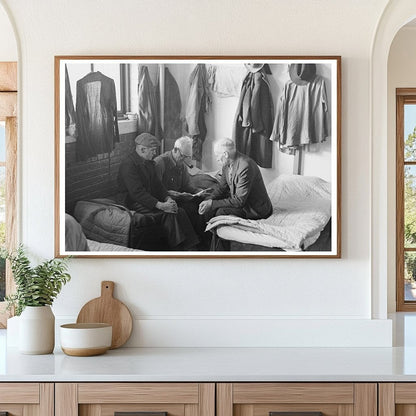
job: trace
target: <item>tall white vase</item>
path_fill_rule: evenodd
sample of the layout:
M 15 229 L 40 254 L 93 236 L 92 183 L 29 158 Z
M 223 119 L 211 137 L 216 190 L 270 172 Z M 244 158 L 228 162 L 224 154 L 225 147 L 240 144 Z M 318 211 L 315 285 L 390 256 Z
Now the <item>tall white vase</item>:
M 55 336 L 55 318 L 50 306 L 26 306 L 21 315 L 19 321 L 19 351 L 24 354 L 48 354 L 53 352 Z
M 20 316 L 15 316 L 7 319 L 7 331 L 6 335 L 7 341 L 7 347 L 13 347 L 18 348 L 19 344 L 18 339 L 19 341 L 19 324 Z

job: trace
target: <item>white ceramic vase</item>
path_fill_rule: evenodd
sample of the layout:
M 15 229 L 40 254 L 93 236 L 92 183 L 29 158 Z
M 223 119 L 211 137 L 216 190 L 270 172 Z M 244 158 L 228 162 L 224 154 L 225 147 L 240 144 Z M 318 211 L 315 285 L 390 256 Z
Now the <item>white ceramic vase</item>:
M 19 321 L 19 351 L 24 354 L 48 354 L 53 352 L 55 337 L 55 318 L 50 306 L 26 306 L 21 315 Z
M 19 322 L 20 318 L 19 316 L 15 316 L 7 319 L 7 331 L 6 335 L 7 343 L 7 347 L 13 347 L 18 348 L 19 342 L 18 344 L 19 334 Z

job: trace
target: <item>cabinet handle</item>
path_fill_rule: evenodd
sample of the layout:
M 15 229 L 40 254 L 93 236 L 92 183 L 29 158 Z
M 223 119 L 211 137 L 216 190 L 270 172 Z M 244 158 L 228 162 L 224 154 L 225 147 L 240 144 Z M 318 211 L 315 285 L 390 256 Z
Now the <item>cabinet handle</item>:
M 287 411 L 285 412 L 269 412 L 269 416 L 323 416 L 322 412 L 307 412 L 291 411 Z
M 160 412 L 142 411 L 139 411 L 135 412 L 116 412 L 115 411 L 114 416 L 167 416 L 168 412 Z M 0 416 L 2 416 L 1 413 Z

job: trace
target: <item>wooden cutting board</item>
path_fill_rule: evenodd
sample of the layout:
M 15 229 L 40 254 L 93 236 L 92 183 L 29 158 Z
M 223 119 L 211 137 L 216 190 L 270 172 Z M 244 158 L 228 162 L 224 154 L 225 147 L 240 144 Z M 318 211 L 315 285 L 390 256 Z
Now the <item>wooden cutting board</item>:
M 120 301 L 113 297 L 113 293 L 115 284 L 111 281 L 103 281 L 101 284 L 101 296 L 90 301 L 83 306 L 78 315 L 77 319 L 77 323 L 107 323 L 112 325 L 112 340 L 111 349 L 117 348 L 121 346 L 127 341 L 131 334 L 132 330 L 132 317 L 127 307 Z

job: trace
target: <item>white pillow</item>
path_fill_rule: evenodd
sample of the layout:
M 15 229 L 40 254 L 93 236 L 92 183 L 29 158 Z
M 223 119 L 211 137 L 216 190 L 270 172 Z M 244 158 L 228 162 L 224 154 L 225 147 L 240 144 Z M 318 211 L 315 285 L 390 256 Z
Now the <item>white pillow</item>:
M 316 205 L 320 206 L 328 204 L 330 208 L 331 198 L 331 183 L 318 177 L 297 175 L 282 174 L 275 179 L 266 187 L 273 206 L 279 209 L 285 209 L 298 208 L 302 206 L 314 207 Z

